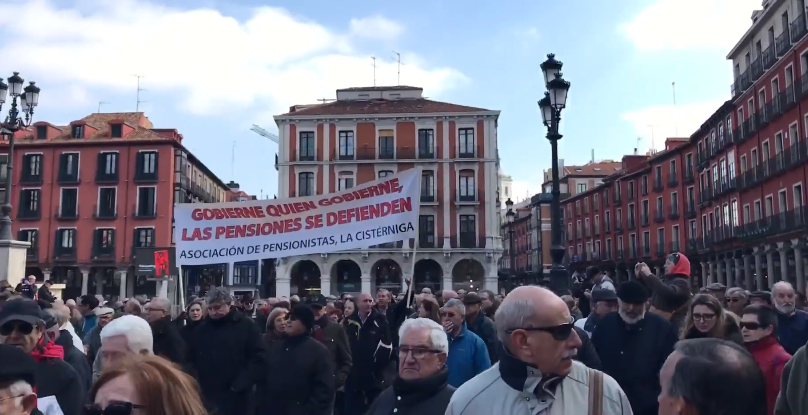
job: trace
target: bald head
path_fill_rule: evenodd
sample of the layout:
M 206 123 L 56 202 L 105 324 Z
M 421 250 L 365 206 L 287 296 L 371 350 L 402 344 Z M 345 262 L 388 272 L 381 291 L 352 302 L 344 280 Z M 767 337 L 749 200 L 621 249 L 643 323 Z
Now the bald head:
M 495 315 L 495 322 L 500 340 L 506 343 L 508 330 L 533 326 L 551 326 L 569 322 L 570 317 L 569 309 L 564 301 L 550 290 L 537 286 L 521 286 L 513 290 L 503 300 Z
M 441 296 L 441 300 L 445 303 L 449 300 L 452 299 L 459 298 L 459 296 L 457 292 L 452 290 L 446 290 L 442 292 Z
M 374 303 L 373 297 L 369 294 L 365 293 L 361 293 L 358 297 L 356 302 L 356 306 L 359 314 L 363 316 L 366 316 L 370 314 L 373 306 L 373 301 Z

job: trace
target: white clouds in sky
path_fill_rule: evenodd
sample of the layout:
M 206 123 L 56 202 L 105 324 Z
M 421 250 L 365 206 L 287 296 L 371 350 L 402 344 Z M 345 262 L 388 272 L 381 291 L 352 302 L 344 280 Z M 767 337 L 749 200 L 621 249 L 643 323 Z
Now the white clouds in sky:
M 114 93 L 134 93 L 135 81 L 131 74 L 144 75 L 145 89 L 172 94 L 181 110 L 200 115 L 216 115 L 240 112 L 274 114 L 285 112 L 290 105 L 312 103 L 319 97 L 333 98 L 335 89 L 342 87 L 372 85 L 371 52 L 359 50 L 358 42 L 368 43 L 368 37 L 391 42 L 405 30 L 400 24 L 378 16 L 351 20 L 344 32 L 333 31 L 318 23 L 300 18 L 280 8 L 262 7 L 254 9 L 248 20 L 240 21 L 213 9 L 181 10 L 139 0 L 81 0 L 68 7 L 64 1 L 33 0 L 28 2 L 0 2 L 0 16 L 15 16 L 11 19 L 0 19 L 0 31 L 3 35 L 0 56 L 14 56 L 14 62 L 0 62 L 0 72 L 20 71 L 43 88 L 42 106 L 50 104 L 49 100 L 66 98 L 61 94 L 47 94 L 68 85 L 77 90 L 108 90 Z M 450 67 L 428 67 L 419 57 L 408 55 L 406 71 L 402 71 L 402 83 L 424 87 L 432 98 L 468 80 L 463 74 Z M 396 84 L 396 64 L 390 60 L 377 62 L 378 84 Z
M 622 114 L 621 119 L 628 122 L 632 125 L 637 137 L 642 137 L 639 151 L 643 152 L 651 146 L 652 133 L 654 140 L 655 148 L 659 150 L 663 149 L 665 139 L 669 137 L 688 137 L 692 134 L 723 104 L 725 100 L 713 100 L 686 105 L 656 105 Z
M 761 0 L 657 0 L 641 11 L 628 23 L 620 26 L 619 29 L 638 49 L 646 51 L 655 51 L 675 49 L 718 48 L 728 52 L 751 25 L 751 15 L 753 10 L 761 8 Z

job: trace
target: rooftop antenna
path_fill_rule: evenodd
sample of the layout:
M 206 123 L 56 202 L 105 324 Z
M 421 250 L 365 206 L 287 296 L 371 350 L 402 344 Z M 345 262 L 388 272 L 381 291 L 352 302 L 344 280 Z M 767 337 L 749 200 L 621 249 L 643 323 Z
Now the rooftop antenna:
M 648 125 L 649 129 L 650 127 L 651 137 L 651 142 L 650 149 L 652 153 L 652 155 L 655 151 L 654 133 L 654 129 L 655 125 Z
M 320 99 L 317 99 L 317 101 L 324 104 L 330 102 L 335 101 L 335 99 L 328 99 L 324 97 Z
M 100 101 L 99 100 L 98 107 L 98 113 L 102 113 L 101 112 L 102 105 L 106 104 L 110 104 L 110 102 Z
M 231 162 L 231 180 L 235 177 L 234 173 L 235 163 L 235 155 L 236 145 L 236 141 L 233 141 L 232 145 Z
M 595 162 L 595 152 L 594 147 L 591 151 L 591 163 L 594 164 Z
M 139 112 L 139 108 L 141 103 L 144 103 L 148 101 L 142 101 L 140 98 L 140 93 L 148 90 L 141 88 L 140 83 L 141 78 L 143 78 L 146 76 L 134 74 L 132 76 L 136 77 L 137 79 L 137 91 L 136 98 L 137 96 L 136 107 L 136 112 Z
M 634 155 L 638 155 L 638 150 L 640 146 L 640 143 L 642 139 L 642 137 L 637 137 L 636 141 L 637 143 L 636 147 L 634 149 Z
M 401 67 L 403 64 L 401 60 L 401 54 L 395 51 L 392 52 L 396 55 L 397 67 L 397 85 L 400 86 L 401 84 L 400 79 L 401 71 Z
M 676 94 L 675 81 L 671 82 L 672 88 L 672 97 L 674 109 L 674 122 L 675 134 L 678 138 L 678 118 L 675 111 L 676 107 Z
M 376 71 L 377 67 L 376 62 L 376 57 L 372 56 L 371 59 L 372 59 L 373 73 L 373 85 L 375 88 L 376 84 Z

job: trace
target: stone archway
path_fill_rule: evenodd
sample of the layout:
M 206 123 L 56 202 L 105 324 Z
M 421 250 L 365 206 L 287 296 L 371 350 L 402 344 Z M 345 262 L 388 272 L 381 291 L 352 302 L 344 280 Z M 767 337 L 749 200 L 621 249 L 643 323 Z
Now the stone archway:
M 333 264 L 330 272 L 331 278 L 331 291 L 332 295 L 336 295 L 344 293 L 351 293 L 355 295 L 361 292 L 361 278 L 362 272 L 360 267 L 355 261 L 348 259 L 344 259 Z
M 402 271 L 400 266 L 395 260 L 387 258 L 378 261 L 371 267 L 371 276 L 372 280 L 375 284 L 374 291 L 382 288 L 386 289 L 395 295 L 401 291 L 402 281 Z
M 300 260 L 292 266 L 291 270 L 290 285 L 290 295 L 297 295 L 301 297 L 307 296 L 313 293 L 319 293 L 321 289 L 321 273 L 318 265 L 314 262 L 310 260 Z
M 421 259 L 415 263 L 415 267 L 413 279 L 414 281 L 414 289 L 416 293 L 420 293 L 423 288 L 428 288 L 435 294 L 442 290 L 442 286 L 443 270 L 440 264 L 436 261 L 432 259 Z
M 453 290 L 457 291 L 461 289 L 468 291 L 478 291 L 483 288 L 485 275 L 485 270 L 483 266 L 480 262 L 473 259 L 463 259 L 458 261 L 452 269 L 452 274 Z

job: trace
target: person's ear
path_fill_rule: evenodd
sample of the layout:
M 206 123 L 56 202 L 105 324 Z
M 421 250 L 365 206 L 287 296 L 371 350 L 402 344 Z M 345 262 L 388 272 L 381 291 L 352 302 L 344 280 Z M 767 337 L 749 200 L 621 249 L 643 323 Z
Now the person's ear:
M 22 402 L 23 414 L 32 414 L 35 409 L 36 409 L 37 405 L 37 394 L 31 394 L 23 397 Z

